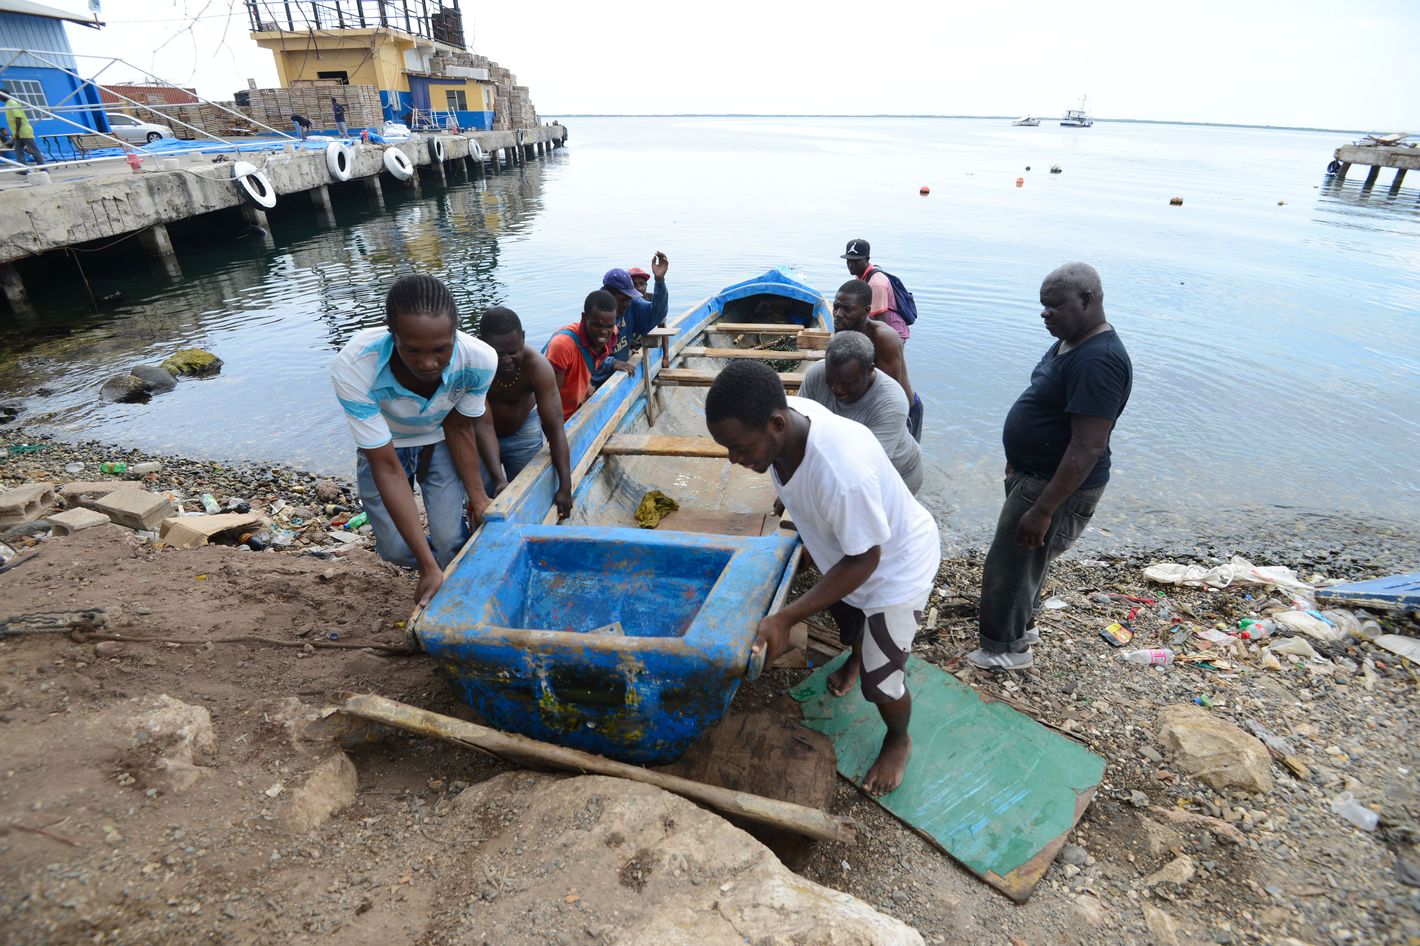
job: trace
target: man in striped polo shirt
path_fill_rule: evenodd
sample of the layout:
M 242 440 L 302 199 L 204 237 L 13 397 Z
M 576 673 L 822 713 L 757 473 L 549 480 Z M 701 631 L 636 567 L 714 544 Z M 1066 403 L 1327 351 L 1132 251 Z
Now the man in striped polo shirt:
M 332 362 L 331 379 L 357 445 L 357 484 L 382 559 L 420 570 L 416 596 L 420 606 L 426 605 L 442 583 L 442 571 L 469 538 L 469 522 L 477 526 L 490 499 L 483 485 L 479 462 L 480 452 L 490 469 L 500 469 L 497 440 L 485 411 L 485 397 L 497 369 L 497 354 L 485 343 L 458 330 L 457 306 L 447 288 L 433 276 L 411 275 L 397 280 L 386 297 L 386 327 L 358 331 Z M 423 497 L 429 530 L 426 537 L 412 492 L 416 482 Z

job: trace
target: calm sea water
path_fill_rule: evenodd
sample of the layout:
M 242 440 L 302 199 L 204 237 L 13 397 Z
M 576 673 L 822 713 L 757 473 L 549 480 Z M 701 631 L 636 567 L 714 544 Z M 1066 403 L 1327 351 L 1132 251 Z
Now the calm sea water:
M 288 197 L 273 215 L 274 252 L 238 236 L 237 218 L 174 230 L 186 278 L 168 285 L 145 265 L 132 242 L 25 270 L 44 309 L 38 320 L 0 324 L 0 395 L 24 399 L 28 416 L 64 436 L 205 457 L 287 463 L 348 475 L 353 449 L 327 382 L 326 363 L 353 331 L 381 320 L 383 292 L 398 273 L 421 269 L 446 279 L 469 312 L 495 303 L 513 306 L 538 342 L 575 315 L 609 266 L 648 265 L 653 250 L 668 252 L 673 312 L 772 265 L 787 265 L 830 294 L 847 276 L 838 255 L 849 237 L 870 239 L 875 261 L 906 280 L 922 312 L 908 351 L 911 378 L 927 404 L 924 444 L 932 468 L 924 494 L 952 541 L 977 542 L 992 526 L 1000 499 L 1000 422 L 1051 339 L 1039 324 L 1040 278 L 1063 261 L 1086 259 L 1103 273 L 1106 310 L 1135 359 L 1135 393 L 1114 437 L 1114 475 L 1091 542 L 1164 543 L 1172 536 L 1231 534 L 1316 518 L 1368 527 L 1382 521 L 1420 530 L 1420 191 L 1388 192 L 1390 174 L 1366 194 L 1361 175 L 1337 189 L 1322 174 L 1343 134 L 1102 122 L 1091 129 L 1015 128 L 994 119 L 571 119 L 571 147 L 516 173 L 388 198 L 388 212 L 376 212 L 358 188 L 335 190 L 337 229 L 321 229 L 300 199 Z M 210 348 L 227 362 L 220 378 L 188 382 L 144 405 L 101 404 L 96 393 L 105 377 L 189 344 Z M 125 294 L 94 312 L 78 272 L 81 265 L 94 295 Z

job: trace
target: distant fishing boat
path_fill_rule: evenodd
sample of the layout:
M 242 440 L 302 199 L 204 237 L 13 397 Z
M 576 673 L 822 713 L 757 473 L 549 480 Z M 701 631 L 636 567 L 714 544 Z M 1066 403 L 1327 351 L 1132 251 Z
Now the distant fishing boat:
M 566 429 L 575 486 L 573 516 L 559 526 L 553 499 L 557 478 L 546 446 L 493 502 L 480 528 L 446 571 L 444 584 L 412 626 L 413 634 L 485 722 L 498 728 L 631 762 L 664 763 L 675 759 L 724 714 L 741 680 L 758 676 L 763 656 L 750 653 L 759 621 L 786 600 L 802 550 L 797 532 L 779 526 L 770 479 L 737 467 L 704 431 L 704 391 L 725 364 L 739 358 L 759 359 L 779 368 L 786 387 L 797 388 L 804 368 L 823 357 L 832 313 L 821 294 L 789 274 L 774 270 L 723 289 L 653 332 L 632 376 L 618 371 L 569 419 Z M 655 528 L 637 528 L 658 498 L 679 501 Z
M 1039 119 L 1027 115 L 1020 118 L 1012 123 L 1013 127 L 1038 127 L 1040 123 Z
M 1076 127 L 1085 128 L 1092 127 L 1094 121 L 1085 110 L 1086 95 L 1081 97 L 1079 110 L 1068 110 L 1064 118 L 1059 124 L 1063 127 Z

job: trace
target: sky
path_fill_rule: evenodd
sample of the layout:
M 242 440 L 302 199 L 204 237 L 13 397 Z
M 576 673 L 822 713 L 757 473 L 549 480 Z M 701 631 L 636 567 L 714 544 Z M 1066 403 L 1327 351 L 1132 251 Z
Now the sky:
M 497 4 L 463 0 L 465 27 L 474 49 L 514 71 L 544 117 L 589 113 L 1059 115 L 1088 95 L 1087 109 L 1096 117 L 1277 125 L 1368 131 L 1420 131 L 1420 100 L 1414 93 L 1415 42 L 1420 38 L 1420 3 L 1415 0 L 1206 0 L 1176 4 L 1079 0 L 977 4 L 879 1 L 731 0 L 699 4 L 650 4 L 619 1 Z M 240 0 L 102 0 L 103 31 L 67 26 L 75 52 L 123 59 L 212 99 L 228 99 L 252 77 L 263 87 L 277 84 L 271 56 L 249 39 L 246 7 Z M 88 9 L 82 0 L 46 0 L 50 5 L 78 12 Z M 103 78 L 130 79 L 138 70 L 115 64 Z

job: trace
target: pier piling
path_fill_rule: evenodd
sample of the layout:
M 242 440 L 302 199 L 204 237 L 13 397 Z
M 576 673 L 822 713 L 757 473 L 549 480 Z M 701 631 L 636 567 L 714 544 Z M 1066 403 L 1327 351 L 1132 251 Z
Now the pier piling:
M 25 286 L 16 268 L 11 263 L 0 264 L 0 289 L 16 314 L 29 315 L 34 314 Z
M 158 223 L 139 231 L 139 241 L 145 253 L 154 258 L 167 276 L 172 279 L 181 279 L 182 273 L 167 228 L 164 224 Z
M 373 202 L 383 211 L 385 205 L 381 177 L 379 174 L 373 174 L 363 179 L 365 183 L 368 194 Z
M 329 227 L 335 227 L 336 221 L 328 185 L 320 185 L 309 191 L 313 205 L 323 224 Z

